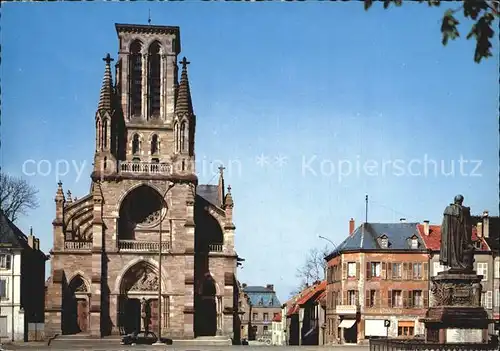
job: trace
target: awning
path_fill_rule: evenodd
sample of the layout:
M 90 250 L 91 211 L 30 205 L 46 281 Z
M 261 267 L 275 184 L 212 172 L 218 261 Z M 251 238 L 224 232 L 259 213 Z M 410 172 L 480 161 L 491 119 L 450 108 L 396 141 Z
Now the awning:
M 356 323 L 356 320 L 352 319 L 345 319 L 343 320 L 342 320 L 339 326 L 341 328 L 349 329 L 350 328 Z
M 398 327 L 414 327 L 415 325 L 414 321 L 398 321 Z

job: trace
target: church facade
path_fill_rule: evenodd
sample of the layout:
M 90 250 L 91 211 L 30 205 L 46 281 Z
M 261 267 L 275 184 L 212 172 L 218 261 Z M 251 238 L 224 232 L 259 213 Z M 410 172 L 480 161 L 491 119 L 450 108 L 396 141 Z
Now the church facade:
M 193 109 L 187 71 L 188 62 L 185 58 L 179 62 L 178 56 L 181 50 L 179 27 L 165 26 L 115 24 L 120 46 L 113 80 L 112 59 L 109 54 L 104 58 L 105 68 L 98 106 L 94 121 L 96 130 L 94 163 L 89 194 L 79 199 L 73 198 L 59 182 L 55 198 L 56 211 L 53 223 L 53 248 L 51 252 L 51 276 L 46 285 L 45 322 L 46 335 L 82 333 L 97 337 L 124 334 L 147 329 L 164 337 L 183 339 L 216 335 L 239 338 L 238 294 L 235 274 L 239 260 L 234 247 L 233 201 L 229 187 L 226 192 L 221 166 L 218 185 L 199 185 L 195 173 L 195 136 L 196 118 Z

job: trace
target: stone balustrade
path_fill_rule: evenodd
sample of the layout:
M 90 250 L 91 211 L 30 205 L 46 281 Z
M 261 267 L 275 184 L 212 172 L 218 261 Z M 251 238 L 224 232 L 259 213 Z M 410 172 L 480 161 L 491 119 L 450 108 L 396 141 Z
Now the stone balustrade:
M 92 247 L 92 242 L 90 241 L 65 241 L 64 245 L 64 249 L 67 250 L 90 250 Z
M 118 247 L 120 251 L 139 251 L 144 252 L 144 251 L 148 252 L 150 251 L 155 252 L 159 252 L 159 243 L 157 242 L 146 241 L 126 240 L 119 240 Z M 162 252 L 170 249 L 170 242 L 162 242 Z
M 223 250 L 223 244 L 209 244 L 209 252 L 222 252 Z
M 148 174 L 172 174 L 173 168 L 171 164 L 160 163 L 148 162 L 124 161 L 122 161 L 119 168 L 121 172 L 127 173 Z

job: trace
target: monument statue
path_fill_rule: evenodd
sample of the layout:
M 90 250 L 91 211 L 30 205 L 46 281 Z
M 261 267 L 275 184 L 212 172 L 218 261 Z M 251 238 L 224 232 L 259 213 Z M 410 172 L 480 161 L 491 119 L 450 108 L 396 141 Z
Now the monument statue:
M 143 326 L 146 334 L 147 336 L 149 329 L 149 321 L 148 304 L 146 299 L 144 298 L 142 298 L 141 303 L 141 317 L 143 322 Z
M 440 264 L 447 266 L 453 271 L 459 271 L 472 270 L 473 259 L 470 257 L 473 253 L 472 236 L 472 224 L 470 212 L 470 208 L 462 205 L 464 199 L 462 195 L 457 195 L 454 199 L 454 203 L 450 204 L 444 211 L 444 216 L 441 229 Z

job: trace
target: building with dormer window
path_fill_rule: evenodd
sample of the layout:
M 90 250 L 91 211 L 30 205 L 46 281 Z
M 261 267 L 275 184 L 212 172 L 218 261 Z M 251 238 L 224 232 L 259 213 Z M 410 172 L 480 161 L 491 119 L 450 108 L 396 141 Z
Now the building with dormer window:
M 84 334 L 96 337 L 125 334 L 147 329 L 159 336 L 180 339 L 203 337 L 234 338 L 233 330 L 238 311 L 235 273 L 238 259 L 234 245 L 233 200 L 230 187 L 225 187 L 222 166 L 218 185 L 198 185 L 195 166 L 195 137 L 196 121 L 188 76 L 188 62 L 186 58 L 179 60 L 181 45 L 179 27 L 171 26 L 116 24 L 118 51 L 113 78 L 111 54 L 104 58 L 104 76 L 94 121 L 95 135 L 94 165 L 89 193 L 79 199 L 73 198 L 70 192 L 65 195 L 61 182 L 56 190 L 51 273 L 46 292 L 45 329 L 48 335 L 63 334 Z M 147 318 L 141 319 L 141 303 L 144 299 Z
M 362 343 L 371 338 L 379 338 L 384 336 L 407 338 L 424 332 L 424 325 L 418 320 L 424 316 L 428 306 L 428 264 L 429 256 L 418 229 L 418 223 L 407 223 L 403 220 L 399 223 L 364 223 L 356 229 L 352 219 L 349 224 L 350 232 L 347 238 L 330 254 L 326 257 L 327 263 L 326 309 L 325 344 L 348 343 Z M 384 325 L 384 320 L 389 320 L 391 324 L 388 329 Z

